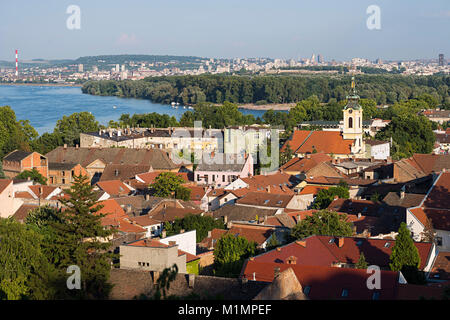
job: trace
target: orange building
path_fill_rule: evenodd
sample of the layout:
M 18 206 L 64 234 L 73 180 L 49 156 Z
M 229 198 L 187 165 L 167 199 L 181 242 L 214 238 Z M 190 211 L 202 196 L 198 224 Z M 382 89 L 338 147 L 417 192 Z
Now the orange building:
M 10 153 L 3 158 L 3 172 L 7 178 L 14 178 L 23 171 L 28 170 L 36 169 L 40 174 L 46 178 L 48 178 L 48 161 L 46 157 L 36 152 L 30 152 L 19 150 L 15 150 Z

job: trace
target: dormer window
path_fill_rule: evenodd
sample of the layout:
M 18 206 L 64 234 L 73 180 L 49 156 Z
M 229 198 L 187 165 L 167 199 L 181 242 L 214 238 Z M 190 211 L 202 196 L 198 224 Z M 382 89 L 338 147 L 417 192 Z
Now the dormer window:
M 348 297 L 348 290 L 347 289 L 343 289 L 341 295 L 343 297 Z

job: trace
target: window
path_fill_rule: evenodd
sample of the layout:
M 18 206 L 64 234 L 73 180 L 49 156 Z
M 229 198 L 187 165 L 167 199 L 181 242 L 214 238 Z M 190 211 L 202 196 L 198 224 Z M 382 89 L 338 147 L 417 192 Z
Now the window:
M 389 248 L 390 247 L 390 243 L 388 242 L 386 242 L 384 246 L 385 248 Z
M 222 182 L 225 182 L 225 175 L 222 175 Z
M 436 245 L 438 246 L 442 246 L 443 242 L 442 244 L 442 237 L 436 237 Z
M 344 297 L 348 297 L 348 290 L 347 289 L 343 289 L 342 292 L 341 296 Z
M 379 300 L 380 292 L 374 292 L 372 296 L 372 300 Z
M 348 123 L 348 127 L 351 128 L 353 128 L 353 118 L 351 117 L 349 117 Z

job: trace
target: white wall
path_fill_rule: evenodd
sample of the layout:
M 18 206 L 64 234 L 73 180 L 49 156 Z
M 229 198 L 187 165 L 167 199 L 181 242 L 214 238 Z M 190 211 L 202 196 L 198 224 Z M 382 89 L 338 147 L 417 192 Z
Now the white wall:
M 169 244 L 169 241 L 174 241 L 180 246 L 177 248 L 191 254 L 196 255 L 196 230 L 192 230 L 192 231 L 185 232 L 177 235 L 167 237 L 160 240 L 160 242 L 161 242 L 165 244 Z

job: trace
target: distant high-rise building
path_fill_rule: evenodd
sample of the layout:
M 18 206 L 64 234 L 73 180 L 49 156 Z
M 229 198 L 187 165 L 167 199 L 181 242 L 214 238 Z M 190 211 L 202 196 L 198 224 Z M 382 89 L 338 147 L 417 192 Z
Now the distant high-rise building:
M 382 64 L 383 63 L 381 59 L 379 58 L 377 59 L 376 59 L 375 63 L 378 64 Z
M 84 71 L 84 67 L 83 64 L 79 64 L 78 67 L 78 72 L 83 72 Z
M 318 63 L 323 63 L 324 61 L 323 60 L 323 56 L 320 54 L 318 54 Z
M 96 73 L 98 72 L 98 66 L 93 66 L 93 67 L 92 71 Z
M 313 65 L 316 61 L 316 57 L 315 54 L 312 54 L 311 58 L 311 62 Z
M 121 70 L 123 73 L 126 69 L 126 66 L 125 65 L 121 65 Z
M 120 65 L 118 64 L 116 64 L 115 70 L 116 72 L 120 72 Z
M 444 54 L 439 54 L 439 66 L 444 66 Z

